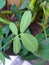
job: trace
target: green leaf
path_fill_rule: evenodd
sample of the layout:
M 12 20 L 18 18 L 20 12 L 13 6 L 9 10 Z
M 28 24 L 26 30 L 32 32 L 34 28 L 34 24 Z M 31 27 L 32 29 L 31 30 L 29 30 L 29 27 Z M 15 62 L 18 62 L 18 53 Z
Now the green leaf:
M 19 9 L 16 5 L 11 5 L 11 9 L 14 14 L 17 18 L 21 18 L 22 15 L 20 10 Z
M 4 23 L 5 24 L 9 24 L 9 21 L 8 20 L 1 17 L 0 18 L 0 22 Z
M 27 55 L 29 51 L 23 46 L 25 45 L 22 45 L 22 47 L 23 53 L 22 51 L 23 56 L 26 56 Z
M 10 31 L 10 30 L 9 26 L 5 25 L 2 27 L 2 32 L 4 36 L 5 34 L 5 37 L 7 37 Z
M 4 55 L 0 52 L 0 59 L 2 60 L 3 64 L 4 65 L 5 65 L 5 59 Z
M 20 10 L 25 9 L 28 5 L 30 1 L 31 0 L 25 0 L 23 4 L 20 6 Z
M 28 51 L 25 47 L 23 50 L 23 54 L 25 57 L 28 53 Z
M 14 23 L 10 22 L 9 26 L 13 34 L 16 35 L 18 34 L 18 31 L 16 25 Z
M 39 42 L 43 39 L 44 39 L 44 34 L 40 33 L 39 33 L 35 36 Z
M 42 40 L 39 45 L 38 51 L 35 53 L 34 53 L 36 56 L 46 60 L 49 60 L 49 38 Z
M 2 9 L 6 4 L 6 0 L 0 0 L 0 9 Z
M 2 27 L 0 25 L 0 39 L 2 35 Z
M 33 6 L 35 4 L 36 0 L 31 0 L 30 4 L 28 5 Z
M 44 60 L 40 60 L 40 61 L 34 64 L 35 65 L 45 65 L 46 61 Z
M 20 29 L 21 33 L 25 31 L 27 29 L 31 22 L 32 15 L 30 11 L 28 10 L 27 12 L 26 10 L 22 17 L 20 25 Z
M 11 44 L 9 43 L 12 43 L 8 41 L 10 41 L 14 36 L 15 35 L 11 34 L 10 35 L 3 39 L 3 43 L 2 44 L 3 46 L 8 43 L 9 42 L 8 46 L 7 44 L 7 46 L 3 48 L 3 51 L 7 51 L 9 48 Z
M 13 52 L 16 54 L 18 54 L 21 48 L 21 44 L 18 36 L 19 35 L 15 36 L 13 43 Z
M 35 37 L 29 34 L 25 33 L 23 34 L 22 32 L 21 37 L 21 39 L 24 46 L 28 51 L 32 52 L 36 52 L 38 49 L 38 43 Z
M 49 3 L 49 0 L 47 0 L 47 3 Z
M 37 1 L 35 0 L 31 0 L 30 4 L 29 5 L 29 9 L 33 10 L 35 2 Z
M 34 55 L 32 55 L 34 54 L 29 52 L 26 56 L 21 55 L 24 53 L 22 52 L 19 53 L 19 54 L 23 60 L 28 60 L 29 61 L 39 59 L 39 58 Z

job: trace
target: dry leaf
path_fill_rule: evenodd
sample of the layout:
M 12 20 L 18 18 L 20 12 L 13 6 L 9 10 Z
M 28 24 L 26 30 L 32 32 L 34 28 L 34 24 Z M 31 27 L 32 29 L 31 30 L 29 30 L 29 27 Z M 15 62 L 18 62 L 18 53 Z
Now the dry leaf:
M 20 6 L 20 1 L 22 0 L 7 0 L 7 4 L 8 6 L 12 4 L 17 4 L 15 5 Z

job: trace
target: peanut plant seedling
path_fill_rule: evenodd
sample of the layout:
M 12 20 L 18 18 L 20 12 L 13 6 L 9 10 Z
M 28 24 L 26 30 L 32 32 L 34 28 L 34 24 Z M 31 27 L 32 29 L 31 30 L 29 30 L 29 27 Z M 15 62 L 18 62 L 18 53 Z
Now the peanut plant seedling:
M 26 0 L 20 5 L 22 6 L 18 7 L 14 4 L 11 4 L 10 9 L 8 12 L 5 8 L 5 11 L 0 11 L 0 22 L 4 24 L 0 25 L 0 58 L 2 61 L 4 65 L 5 65 L 5 57 L 9 58 L 9 54 L 8 56 L 5 52 L 6 51 L 10 48 L 11 44 L 13 47 L 12 46 L 13 50 L 13 53 L 16 54 L 20 55 L 23 59 L 31 60 L 35 60 L 39 58 L 43 59 L 39 62 L 34 64 L 37 65 L 45 65 L 46 62 L 49 61 L 49 0 Z M 41 30 L 41 32 L 37 33 L 35 36 L 31 34 L 30 28 L 30 24 L 34 23 L 33 24 L 35 23 L 36 24 L 39 26 L 40 26 Z M 18 22 L 17 20 L 13 22 L 6 18 L 5 15 L 9 15 L 8 16 L 12 15 L 13 13 L 14 17 L 18 19 Z M 6 0 L 0 0 L 0 10 L 4 9 L 2 8 L 5 7 L 6 3 Z M 36 22 L 36 18 L 38 17 L 39 21 Z M 42 13 L 42 17 L 40 17 L 41 15 Z M 39 17 L 38 15 L 39 13 Z M 35 26 L 36 29 L 36 25 Z M 32 27 L 33 29 L 33 26 Z M 34 33 L 34 30 L 33 31 Z

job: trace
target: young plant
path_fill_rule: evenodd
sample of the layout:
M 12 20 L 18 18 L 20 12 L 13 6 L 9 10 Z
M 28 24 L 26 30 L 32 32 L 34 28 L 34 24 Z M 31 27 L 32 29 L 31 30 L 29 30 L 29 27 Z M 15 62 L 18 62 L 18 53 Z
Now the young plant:
M 0 47 L 0 58 L 2 61 L 4 65 L 5 65 L 5 58 L 3 52 L 7 50 L 10 46 L 10 45 L 12 42 L 13 40 L 13 52 L 16 54 L 20 54 L 20 55 L 25 57 L 25 55 L 28 60 L 28 56 L 30 60 L 32 56 L 32 58 L 33 60 L 39 58 L 43 59 L 39 62 L 34 65 L 45 65 L 45 62 L 49 61 L 49 21 L 48 23 L 49 19 L 49 0 L 44 1 L 46 0 L 37 0 L 39 1 L 35 0 L 25 0 L 23 4 L 22 4 L 20 8 L 19 9 L 16 5 L 12 5 L 11 7 L 11 11 L 4 11 L 0 12 L 0 22 L 4 23 L 5 24 L 10 26 L 6 26 L 4 27 L 3 25 L 3 30 L 1 25 L 0 27 L 0 38 L 3 38 L 1 39 L 0 40 L 0 44 L 1 42 Z M 34 22 L 34 23 L 38 24 L 41 28 L 41 32 L 36 34 L 35 36 L 31 35 L 30 31 L 28 30 L 29 28 L 29 26 L 31 22 Z M 16 17 L 18 18 L 20 22 L 19 23 L 19 28 L 18 28 L 16 23 L 18 22 L 15 23 L 11 22 L 8 21 L 10 20 L 7 20 L 4 16 L 4 14 L 9 14 L 7 15 L 11 14 L 12 12 L 15 16 Z M 42 16 L 43 17 L 39 19 L 41 20 L 37 22 L 35 21 L 35 23 L 34 21 L 36 18 L 37 15 L 40 14 L 41 10 L 42 10 L 42 14 L 41 12 Z M 1 9 L 5 6 L 6 0 L 0 0 L 1 1 L 0 5 L 1 5 L 0 9 Z M 27 9 L 27 11 L 23 11 L 26 10 Z M 23 17 L 22 15 L 23 13 Z M 33 18 L 32 16 L 33 14 Z M 2 2 L 3 1 L 5 2 Z
M 30 24 L 32 19 L 32 15 L 30 11 L 29 10 L 25 12 L 22 17 L 20 24 L 20 33 L 18 35 L 18 30 L 15 24 L 11 22 L 10 22 L 9 26 L 11 30 L 15 36 L 13 40 L 13 50 L 15 54 L 19 53 L 19 52 L 21 49 L 21 42 L 19 41 L 22 41 L 22 43 L 27 50 L 33 53 L 37 51 L 38 49 L 38 43 L 35 37 L 30 34 L 25 32 L 28 27 Z

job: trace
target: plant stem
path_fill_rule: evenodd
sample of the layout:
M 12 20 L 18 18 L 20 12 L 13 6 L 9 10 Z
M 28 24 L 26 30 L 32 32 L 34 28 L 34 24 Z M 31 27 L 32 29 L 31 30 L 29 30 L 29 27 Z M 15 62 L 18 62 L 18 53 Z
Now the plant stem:
M 12 42 L 14 38 L 11 39 L 11 40 L 2 47 L 1 46 L 0 51 L 4 48 L 11 42 Z
M 47 38 L 47 35 L 45 27 L 47 27 L 42 23 L 38 23 L 42 28 L 43 30 L 41 31 L 44 31 L 45 38 Z
M 32 21 L 33 23 L 37 14 L 37 12 L 35 10 L 33 17 L 32 16 Z
M 1 14 L 12 14 L 12 11 L 8 10 L 10 11 L 2 11 Z
M 11 42 L 15 39 L 13 37 L 11 40 L 2 47 L 1 46 L 0 51 L 4 48 Z M 22 34 L 17 34 L 20 35 Z
M 47 34 L 45 29 L 43 25 L 44 36 L 45 34 L 45 40 L 47 38 Z

